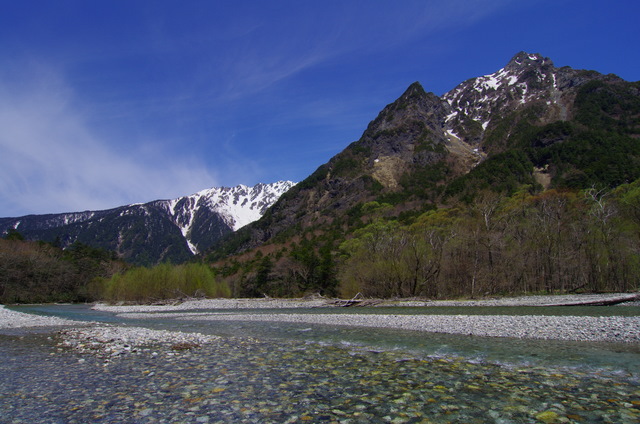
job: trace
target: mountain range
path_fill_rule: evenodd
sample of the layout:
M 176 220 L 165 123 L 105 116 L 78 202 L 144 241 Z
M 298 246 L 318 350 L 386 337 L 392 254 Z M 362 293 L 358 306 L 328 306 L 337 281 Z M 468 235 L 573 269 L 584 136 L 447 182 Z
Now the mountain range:
M 224 187 L 207 189 L 191 195 L 171 200 L 158 200 L 142 204 L 133 204 L 107 210 L 41 215 L 32 215 L 15 218 L 0 218 L 0 233 L 6 233 L 11 229 L 18 231 L 27 239 L 49 241 L 64 248 L 77 242 L 114 251 L 122 258 L 132 263 L 146 265 L 165 261 L 184 262 L 199 252 L 207 249 L 222 237 L 258 219 L 280 196 L 295 184 L 289 181 L 281 181 L 271 184 L 258 184 L 252 187 L 241 185 L 231 188 Z
M 113 250 L 129 261 L 140 264 L 151 264 L 165 261 L 182 262 L 198 254 L 212 261 L 268 245 L 274 250 L 309 240 L 318 248 L 324 244 L 318 238 L 330 233 L 344 238 L 368 220 L 367 215 L 375 205 L 385 205 L 385 215 L 405 220 L 427 211 L 458 202 L 471 205 L 478 194 L 486 190 L 509 195 L 523 186 L 537 192 L 547 189 L 582 189 L 590 187 L 614 187 L 640 178 L 640 83 L 626 81 L 614 75 L 555 66 L 550 59 L 536 53 L 520 52 L 495 73 L 466 80 L 442 96 L 427 92 L 419 82 L 412 83 L 399 98 L 385 107 L 364 131 L 360 139 L 350 144 L 300 183 L 283 182 L 246 187 L 212 189 L 175 200 L 125 206 L 106 211 L 31 216 L 0 219 L 0 233 L 15 228 L 27 238 L 53 241 L 66 246 L 76 241 Z
M 539 54 L 520 52 L 495 73 L 470 79 L 441 96 L 426 92 L 420 83 L 415 82 L 395 101 L 385 107 L 368 126 L 361 137 L 282 196 L 260 220 L 219 241 L 210 258 L 215 259 L 273 242 L 286 243 L 303 233 L 316 233 L 339 227 L 348 233 L 363 212 L 362 206 L 373 201 L 390 205 L 393 209 L 388 215 L 409 216 L 455 201 L 471 203 L 478 192 L 488 190 L 509 194 L 525 184 L 536 190 L 555 188 L 579 189 L 593 186 L 610 188 L 640 178 L 640 83 L 626 81 L 614 75 L 555 66 L 551 60 Z

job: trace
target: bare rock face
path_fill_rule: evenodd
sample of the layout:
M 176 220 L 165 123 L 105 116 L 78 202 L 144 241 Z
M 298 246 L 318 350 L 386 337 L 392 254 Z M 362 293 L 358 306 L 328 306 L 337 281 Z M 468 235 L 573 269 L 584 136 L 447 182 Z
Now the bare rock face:
M 427 165 L 442 158 L 435 151 L 437 145 L 443 145 L 447 140 L 442 125 L 450 109 L 446 103 L 432 93 L 426 93 L 420 84 L 416 82 L 409 87 L 402 96 L 393 103 L 385 107 L 375 120 L 370 123 L 357 145 L 371 149 L 367 165 L 374 166 L 377 159 L 385 157 L 396 157 L 406 164 Z

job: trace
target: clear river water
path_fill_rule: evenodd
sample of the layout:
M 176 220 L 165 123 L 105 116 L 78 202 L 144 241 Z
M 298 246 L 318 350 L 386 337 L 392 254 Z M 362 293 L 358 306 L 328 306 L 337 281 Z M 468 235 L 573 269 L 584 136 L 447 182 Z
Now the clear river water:
M 640 423 L 640 345 L 634 344 L 597 343 L 463 336 L 388 329 L 233 320 L 233 312 L 260 314 L 296 313 L 552 315 L 591 316 L 609 315 L 640 316 L 639 307 L 503 307 L 355 308 L 275 310 L 197 310 L 177 312 L 150 319 L 129 319 L 82 305 L 31 305 L 10 308 L 18 311 L 85 321 L 202 333 L 223 336 L 222 342 L 182 352 L 153 351 L 122 357 L 105 364 L 100 359 L 57 348 L 56 337 L 46 333 L 26 334 L 21 331 L 6 331 L 0 335 L 0 423 L 45 422 L 59 423 L 86 422 L 251 422 L 277 423 L 281 422 L 508 423 L 602 422 L 621 423 Z M 205 312 L 231 313 L 225 321 L 183 320 L 184 316 Z

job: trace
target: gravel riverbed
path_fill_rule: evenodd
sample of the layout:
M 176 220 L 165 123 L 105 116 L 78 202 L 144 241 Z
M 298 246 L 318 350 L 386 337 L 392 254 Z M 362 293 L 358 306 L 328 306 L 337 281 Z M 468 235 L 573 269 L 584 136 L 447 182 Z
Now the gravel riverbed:
M 431 332 L 483 336 L 609 342 L 640 343 L 640 317 L 607 316 L 603 317 L 566 316 L 456 315 L 430 315 L 426 307 L 424 315 L 405 315 L 330 313 L 307 314 L 285 313 L 261 314 L 246 313 L 243 309 L 264 309 L 327 308 L 332 304 L 330 300 L 324 299 L 205 299 L 167 305 L 116 305 L 96 304 L 94 309 L 119 313 L 121 317 L 150 319 L 163 317 L 163 312 L 171 313 L 175 319 L 175 311 L 184 311 L 180 319 L 213 320 L 274 321 L 366 327 L 393 328 Z M 94 343 L 105 343 L 110 339 L 129 346 L 159 342 L 200 344 L 208 342 L 207 336 L 198 334 L 187 336 L 178 332 L 160 331 L 134 327 L 89 325 L 64 319 L 26 314 L 12 311 L 0 306 L 0 328 L 40 327 L 45 326 L 76 326 L 76 330 L 66 332 L 66 339 L 90 340 Z M 380 301 L 378 305 L 395 306 L 542 306 L 618 298 L 629 294 L 608 294 L 601 295 L 531 296 L 464 301 Z M 218 309 L 227 311 L 219 313 L 198 313 L 203 309 Z
M 400 329 L 453 334 L 496 337 L 505 337 L 604 342 L 640 343 L 640 317 L 631 317 L 539 316 L 531 315 L 519 316 L 497 315 L 406 315 L 295 314 L 202 314 L 181 319 L 260 321 L 301 323 Z M 140 314 L 131 314 L 131 318 L 140 318 L 149 316 Z
M 44 316 L 40 316 L 12 311 L 0 305 L 0 329 L 5 329 L 31 327 L 41 327 L 64 326 L 79 324 L 79 322 L 54 317 Z
M 144 328 L 135 325 L 92 324 L 20 313 L 0 307 L 0 329 L 49 328 L 48 332 L 18 335 L 0 332 L 0 424 L 41 422 L 62 423 L 258 423 L 330 422 L 335 423 L 488 423 L 575 423 L 588 422 L 635 423 L 640 421 L 640 386 L 637 375 L 625 371 L 518 364 L 505 365 L 444 357 L 426 357 L 399 350 L 378 351 L 356 346 L 343 346 L 295 341 L 225 337 Z M 152 319 L 167 316 L 181 320 L 277 320 L 300 323 L 392 328 L 504 337 L 626 342 L 630 347 L 639 342 L 640 317 L 468 315 L 408 315 L 332 313 L 306 314 L 288 310 L 260 314 L 242 309 L 310 307 L 327 301 L 242 300 L 206 300 L 177 305 L 151 306 L 96 306 L 128 318 Z M 535 300 L 538 305 L 558 298 Z M 197 309 L 226 309 L 222 311 L 204 312 Z
M 529 296 L 461 301 L 388 300 L 376 302 L 375 306 L 394 306 L 425 307 L 425 315 L 339 314 L 305 314 L 285 313 L 259 314 L 243 313 L 242 309 L 266 309 L 325 308 L 334 304 L 328 299 L 302 299 L 210 299 L 190 301 L 173 305 L 146 305 L 114 306 L 98 304 L 93 309 L 115 312 L 126 318 L 161 318 L 163 312 L 174 313 L 163 317 L 175 316 L 175 312 L 184 311 L 183 319 L 211 320 L 272 321 L 400 329 L 465 335 L 585 341 L 640 343 L 640 317 L 519 316 L 501 315 L 482 316 L 472 315 L 428 315 L 428 307 L 433 306 L 544 306 L 608 300 L 635 296 L 632 294 L 601 294 L 593 295 Z M 203 309 L 218 309 L 226 311 L 212 314 L 194 312 Z
M 203 299 L 159 305 L 110 305 L 102 303 L 96 304 L 92 309 L 114 312 L 153 312 L 184 311 L 200 309 L 280 309 L 336 307 L 336 300 L 323 298 L 300 299 L 253 298 L 249 299 Z M 390 300 L 386 299 L 373 299 L 369 304 L 373 307 L 438 307 L 461 306 L 465 307 L 476 306 L 550 306 L 564 304 L 576 304 L 593 301 L 604 301 L 614 299 L 627 298 L 632 299 L 639 294 L 619 293 L 609 294 L 559 295 L 544 295 L 494 298 L 470 300 L 431 300 L 409 299 Z M 638 302 L 630 302 L 624 305 L 633 304 L 637 306 Z
M 137 351 L 106 358 L 60 344 L 56 337 L 37 334 L 30 338 L 0 337 L 0 412 L 0 424 L 53 423 L 244 423 L 447 423 L 580 423 L 593 422 L 631 424 L 640 420 L 640 387 L 636 378 L 625 374 L 592 372 L 588 370 L 520 365 L 512 366 L 445 358 L 416 356 L 400 351 L 372 351 L 362 348 L 287 341 L 249 340 L 241 338 L 221 338 L 187 349 L 175 349 L 165 343 L 164 334 L 154 333 L 148 339 L 152 344 Z

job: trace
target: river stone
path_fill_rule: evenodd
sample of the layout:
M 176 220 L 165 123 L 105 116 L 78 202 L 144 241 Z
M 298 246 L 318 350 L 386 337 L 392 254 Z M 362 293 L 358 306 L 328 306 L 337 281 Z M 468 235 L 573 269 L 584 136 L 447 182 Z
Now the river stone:
M 556 412 L 552 411 L 545 411 L 536 415 L 535 418 L 545 423 L 549 424 L 558 422 L 559 416 Z

